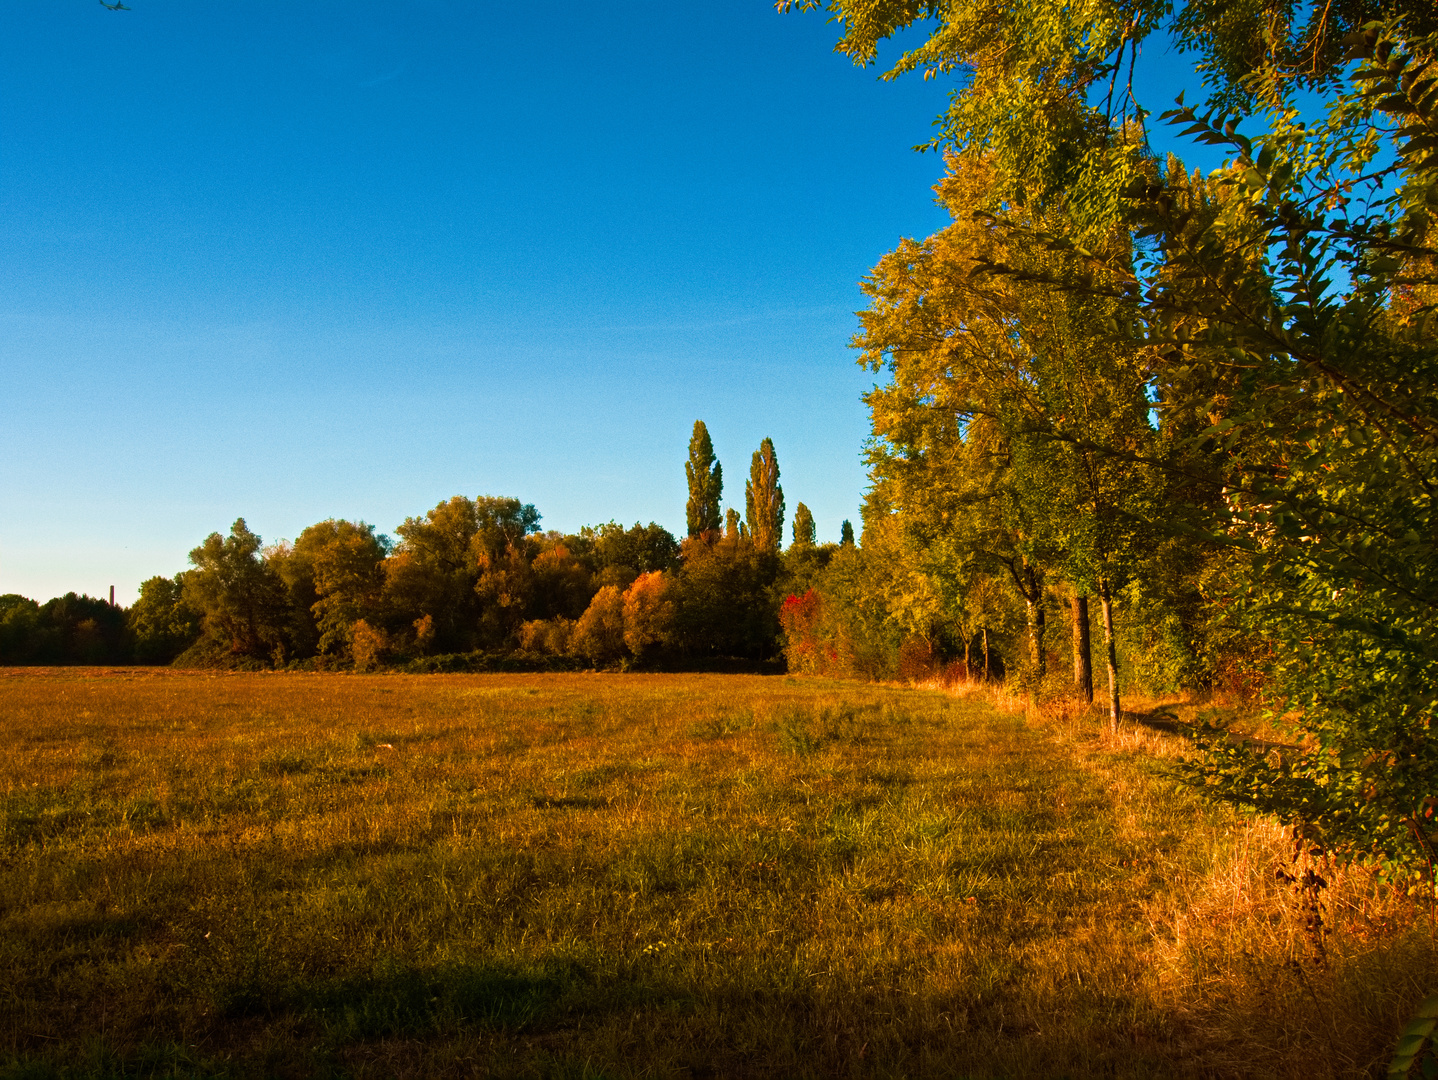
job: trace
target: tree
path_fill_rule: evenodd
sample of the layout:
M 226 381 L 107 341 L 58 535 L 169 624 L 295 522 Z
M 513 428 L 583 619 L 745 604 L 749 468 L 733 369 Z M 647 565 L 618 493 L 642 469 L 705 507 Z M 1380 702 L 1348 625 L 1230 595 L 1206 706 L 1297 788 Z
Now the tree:
M 208 654 L 218 658 L 242 659 L 280 664 L 288 658 L 291 642 L 286 629 L 290 610 L 285 586 L 273 567 L 261 557 L 262 539 L 248 529 L 243 517 L 235 521 L 227 538 L 215 532 L 188 555 L 194 569 L 185 575 L 182 597 L 185 603 L 203 614 L 204 633 L 211 647 Z
M 622 568 L 628 571 L 629 579 L 644 573 L 669 570 L 677 564 L 680 543 L 668 530 L 651 521 L 646 527 L 637 522 L 627 530 L 612 521 L 596 527 L 583 527 L 580 535 L 588 542 L 589 560 L 596 573 L 602 573 L 607 570 Z M 716 508 L 714 519 L 718 529 Z
M 1432 240 L 1433 207 L 1438 207 L 1438 107 L 1431 80 L 1438 37 L 1413 38 L 1390 26 L 1370 28 L 1354 45 L 1365 57 L 1321 124 L 1303 124 L 1277 90 L 1265 92 L 1264 130 L 1251 138 L 1234 124 L 1181 107 L 1170 116 L 1201 139 L 1228 148 L 1230 163 L 1207 178 L 1190 177 L 1172 162 L 1163 177 L 1132 189 L 1132 224 L 1152 243 L 1153 259 L 1136 267 L 1126 286 L 1142 297 L 1150 334 L 1170 349 L 1176 378 L 1166 390 L 1175 412 L 1204 411 L 1210 422 L 1197 438 L 1220 463 L 1222 498 L 1211 503 L 1210 537 L 1246 554 L 1233 600 L 1247 623 L 1274 643 L 1268 669 L 1275 713 L 1292 717 L 1301 751 L 1274 762 L 1219 732 L 1209 732 L 1190 778 L 1213 794 L 1274 812 L 1306 837 L 1350 857 L 1379 859 L 1393 872 L 1419 874 L 1431 889 L 1438 837 L 1432 818 L 1437 800 L 1438 643 L 1432 630 L 1438 610 L 1438 410 L 1433 315 L 1438 297 L 1438 247 Z M 1192 394 L 1192 368 L 1226 392 Z
M 582 616 L 574 627 L 568 646 L 571 652 L 584 656 L 596 664 L 610 663 L 622 659 L 625 649 L 624 595 L 617 586 L 609 585 L 599 590 Z
M 685 540 L 673 596 L 675 602 L 674 639 L 680 650 L 694 657 L 741 657 L 763 660 L 775 654 L 778 633 L 777 602 L 771 591 L 781 569 L 776 553 L 760 551 L 748 537 L 735 533 L 718 540 L 702 537 Z
M 349 645 L 356 671 L 363 672 L 371 671 L 380 665 L 390 647 L 388 636 L 381 629 L 371 626 L 366 620 L 361 619 L 354 622 L 349 629 Z
M 846 519 L 842 522 L 841 529 L 840 545 L 854 546 L 855 540 L 853 527 L 850 520 Z
M 491 554 L 497 555 L 510 546 L 517 545 L 527 536 L 538 531 L 541 515 L 532 504 L 522 504 L 518 498 L 510 497 L 479 496 L 473 501 L 476 537 L 472 544 L 476 543 Z
M 969 154 L 992 156 L 1023 200 L 1064 203 L 1081 233 L 1101 235 L 1122 216 L 1125 186 L 1148 171 L 1145 122 L 1154 103 L 1137 99 L 1132 74 L 1139 51 L 1152 35 L 1162 38 L 1157 48 L 1191 56 L 1211 93 L 1210 105 L 1226 112 L 1249 108 L 1262 85 L 1277 86 L 1289 101 L 1307 92 L 1332 90 L 1348 54 L 1345 39 L 1373 20 L 1402 17 L 1410 35 L 1438 33 L 1438 9 L 1428 0 L 1345 0 L 1339 3 L 1295 5 L 1288 0 L 1204 0 L 1176 5 L 1164 0 L 1097 0 L 1067 5 L 988 4 L 975 0 L 776 0 L 778 10 L 826 10 L 842 31 L 836 49 L 861 67 L 875 63 L 881 44 L 921 25 L 926 36 L 904 36 L 906 48 L 882 77 L 890 80 L 912 72 L 961 75 L 934 142 Z
M 776 553 L 781 545 L 784 520 L 784 501 L 782 488 L 779 484 L 779 469 L 772 441 L 766 437 L 752 456 L 750 477 L 746 484 L 746 512 L 745 517 L 749 535 L 758 551 Z
M 460 652 L 476 648 L 485 637 L 503 636 L 522 613 L 522 605 L 496 603 L 501 595 L 510 601 L 522 595 L 516 573 L 522 576 L 528 565 L 527 537 L 538 529 L 540 515 L 533 505 L 521 503 L 517 498 L 482 496 L 475 500 L 457 495 L 418 518 L 408 518 L 395 530 L 400 538 L 392 556 L 384 561 L 384 598 L 394 632 L 404 632 L 426 614 L 432 617 L 433 649 L 442 652 Z M 494 616 L 482 632 L 479 618 L 486 609 Z M 481 594 L 475 591 L 483 574 L 488 574 Z
M 391 556 L 384 562 L 386 603 L 402 624 L 427 615 L 432 618 L 433 648 L 440 652 L 461 652 L 475 647 L 479 600 L 473 589 L 479 576 L 471 545 L 480 528 L 478 510 L 473 500 L 457 495 L 431 509 L 422 517 L 408 517 L 396 530 L 399 539 Z
M 126 615 L 136 662 L 168 664 L 198 639 L 201 629 L 201 613 L 184 604 L 184 575 L 183 571 L 173 579 L 157 576 L 149 578 L 140 585 L 138 598 Z
M 1152 518 L 1159 483 L 1152 466 L 1156 433 L 1148 417 L 1155 351 L 1125 332 L 1138 313 L 1123 297 L 1057 286 L 1093 275 L 1075 254 L 1013 240 L 980 213 L 1006 185 L 993 160 L 951 154 L 941 193 L 954 224 L 920 244 L 909 240 L 880 262 L 864 286 L 872 301 L 856 341 L 871 369 L 887 368 L 892 381 L 868 395 L 876 439 L 870 456 L 877 473 L 893 485 L 892 498 L 930 551 L 949 544 L 960 563 L 975 555 L 974 572 L 999 572 L 1010 579 L 1028 611 L 1030 672 L 1041 679 L 1045 672 L 1046 589 L 1067 578 L 1081 596 L 1096 590 L 1104 607 L 1112 721 L 1120 716 L 1113 604 L 1114 593 L 1132 573 L 1146 522 Z M 1061 212 L 1010 208 L 1008 221 L 1067 227 Z M 1120 259 L 1127 246 L 1117 237 L 1110 244 Z
M 522 537 L 518 543 L 506 540 L 503 549 L 492 551 L 481 534 L 476 536 L 473 544 L 478 575 L 474 588 L 480 600 L 479 643 L 487 647 L 500 647 L 517 629 L 534 607 L 535 579 L 531 562 L 532 552 Z
M 363 618 L 375 627 L 380 620 L 384 580 L 383 563 L 389 552 L 389 541 L 367 523 L 330 519 L 305 528 L 292 545 L 267 557 L 288 586 L 292 603 L 311 619 L 314 646 L 318 651 L 341 653 L 349 651 L 354 624 Z
M 695 537 L 707 532 L 719 530 L 721 526 L 722 468 L 716 458 L 707 428 L 702 420 L 696 420 L 689 446 L 689 456 L 685 466 L 689 495 L 686 507 L 687 532 L 689 537 Z
M 1094 695 L 1088 594 L 1075 592 L 1070 598 L 1073 640 L 1072 650 L 1073 662 L 1073 681 L 1075 689 L 1092 705 Z
M 676 606 L 670 596 L 672 581 L 660 572 L 650 571 L 639 576 L 623 595 L 624 643 L 634 657 L 642 659 L 656 649 L 667 645 L 672 637 Z
M 892 677 L 896 670 L 901 632 L 890 612 L 894 551 L 888 542 L 894 532 L 870 513 L 874 523 L 872 531 L 866 529 L 866 539 L 872 546 L 837 545 L 826 563 L 801 590 L 789 593 L 780 607 L 779 618 L 783 631 L 783 649 L 791 671 L 877 679 Z
M 991 207 L 1017 248 L 1068 252 L 1093 275 L 995 263 L 995 274 L 1074 295 L 1099 295 L 1135 309 L 1139 317 L 1112 336 L 1149 345 L 1160 359 L 1149 381 L 1152 407 L 1169 427 L 1202 416 L 1198 431 L 1164 457 L 1098 444 L 1094 453 L 1167 470 L 1207 494 L 1175 509 L 1170 524 L 1232 554 L 1223 599 L 1248 630 L 1275 643 L 1268 669 L 1275 713 L 1293 718 L 1302 752 L 1275 760 L 1216 731 L 1190 778 L 1216 795 L 1271 811 L 1329 850 L 1419 872 L 1432 888 L 1438 833 L 1434 832 L 1438 650 L 1432 630 L 1438 593 L 1433 491 L 1438 487 L 1438 352 L 1432 343 L 1438 255 L 1429 233 L 1438 195 L 1437 102 L 1432 91 L 1438 11 L 1428 0 L 1366 0 L 1295 7 L 1280 0 L 1121 3 L 1113 0 L 1060 8 L 982 7 L 976 3 L 833 0 L 825 5 L 845 29 L 839 48 L 861 63 L 872 62 L 879 41 L 930 17 L 933 33 L 889 72 L 966 70 L 971 75 L 953 99 L 942 138 L 972 160 L 991 156 L 1002 174 Z M 1196 139 L 1228 149 L 1229 163 L 1205 179 L 1148 157 L 1140 103 L 1120 83 L 1142 41 L 1155 32 L 1197 56 L 1211 95 L 1207 110 L 1180 107 L 1169 116 Z M 1294 105 L 1310 90 L 1326 100 L 1328 116 L 1311 123 Z M 1013 221 L 1029 213 L 1063 212 L 1065 224 Z M 1240 135 L 1241 112 L 1259 113 L 1261 132 Z M 1101 250 L 1115 226 L 1137 243 Z
M 71 592 L 38 605 L 12 594 L 0 600 L 0 633 L 18 636 L 17 631 L 28 631 L 27 635 L 12 644 L 19 647 L 9 662 L 57 664 L 81 664 L 124 663 L 130 659 L 131 652 L 125 611 L 105 600 Z
M 591 570 L 572 554 L 567 544 L 551 533 L 551 543 L 533 559 L 530 565 L 530 602 L 527 614 L 530 620 L 546 620 L 556 618 L 577 619 L 587 607 L 595 591 Z
M 0 594 L 0 663 L 11 664 L 22 664 L 36 662 L 41 651 L 40 605 L 36 601 L 17 594 Z
M 817 540 L 815 523 L 811 513 L 805 504 L 801 502 L 797 506 L 792 524 L 793 546 L 801 548 L 811 548 L 816 544 Z
M 724 539 L 733 541 L 747 535 L 747 531 L 742 522 L 739 512 L 734 507 L 728 507 L 725 512 L 725 522 Z

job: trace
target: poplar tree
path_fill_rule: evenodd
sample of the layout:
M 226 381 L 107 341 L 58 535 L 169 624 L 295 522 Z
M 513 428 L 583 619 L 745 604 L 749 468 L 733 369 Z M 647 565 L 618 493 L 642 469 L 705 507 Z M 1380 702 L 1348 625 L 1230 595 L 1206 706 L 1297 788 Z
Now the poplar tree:
M 702 420 L 696 420 L 689 446 L 689 456 L 685 466 L 689 494 L 686 510 L 688 536 L 694 537 L 721 529 L 722 520 L 720 506 L 722 491 L 722 467 L 716 458 L 707 428 Z
M 725 526 L 724 535 L 726 540 L 735 541 L 739 540 L 744 533 L 744 528 L 738 511 L 730 506 L 725 512 Z
M 811 513 L 805 504 L 801 502 L 796 509 L 792 526 L 794 547 L 803 548 L 813 547 L 816 543 L 816 526 Z
M 757 550 L 777 552 L 781 543 L 784 519 L 784 501 L 782 489 L 778 482 L 780 473 L 772 441 L 766 437 L 752 456 L 750 478 L 746 484 L 746 519 L 749 535 Z

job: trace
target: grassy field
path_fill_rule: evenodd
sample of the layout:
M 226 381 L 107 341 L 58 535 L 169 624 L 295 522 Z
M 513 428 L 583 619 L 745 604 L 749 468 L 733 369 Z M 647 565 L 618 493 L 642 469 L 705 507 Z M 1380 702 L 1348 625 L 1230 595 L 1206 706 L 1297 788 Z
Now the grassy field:
M 153 670 L 2 669 L 0 680 L 0 1075 L 965 1076 L 1377 1076 L 1407 1013 L 1438 983 L 1428 915 L 1355 875 L 1326 871 L 1322 934 L 1306 931 L 1304 901 L 1274 876 L 1290 855 L 1279 831 L 1198 806 L 1160 775 L 1177 740 L 1139 726 L 1114 739 L 1100 717 L 1025 714 L 973 696 L 781 677 L 593 675 L 482 676 L 216 675 Z

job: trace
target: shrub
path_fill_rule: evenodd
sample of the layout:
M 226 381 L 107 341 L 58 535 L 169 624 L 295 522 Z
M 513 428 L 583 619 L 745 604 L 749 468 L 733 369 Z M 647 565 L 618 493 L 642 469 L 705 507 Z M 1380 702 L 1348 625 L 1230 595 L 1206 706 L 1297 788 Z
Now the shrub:
M 523 623 L 518 632 L 519 645 L 523 651 L 557 656 L 568 653 L 576 621 L 561 617 L 556 617 L 551 619 L 537 619 Z
M 363 619 L 354 622 L 351 632 L 350 645 L 356 671 L 369 671 L 379 666 L 389 648 L 389 640 L 383 630 L 371 626 Z

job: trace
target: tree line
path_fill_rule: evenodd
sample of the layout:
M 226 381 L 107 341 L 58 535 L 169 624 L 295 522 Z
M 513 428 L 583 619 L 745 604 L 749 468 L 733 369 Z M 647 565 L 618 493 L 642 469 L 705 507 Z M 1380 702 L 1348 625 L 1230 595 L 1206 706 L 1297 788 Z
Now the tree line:
M 825 9 L 842 33 L 837 48 L 862 65 L 874 63 L 885 40 L 911 31 L 887 79 L 918 71 L 959 77 L 935 142 L 948 167 L 937 191 L 953 222 L 930 238 L 904 241 L 869 275 L 856 348 L 885 381 L 868 396 L 873 426 L 864 546 L 891 549 L 885 614 L 917 632 L 971 641 L 1006 616 L 1016 638 L 1016 674 L 1037 691 L 1060 682 L 1087 696 L 1097 679 L 1114 725 L 1134 675 L 1156 688 L 1230 686 L 1256 695 L 1280 729 L 1281 752 L 1214 722 L 1198 731 L 1186 779 L 1214 797 L 1278 814 L 1301 845 L 1369 863 L 1432 894 L 1438 857 L 1438 527 L 1438 243 L 1438 9 L 1428 0 L 1358 0 L 1340 5 L 1110 0 L 1053 8 L 850 0 L 780 0 L 779 8 Z M 1192 58 L 1208 99 L 1198 107 L 1179 100 L 1160 119 L 1226 159 L 1207 175 L 1151 149 L 1149 112 L 1132 77 L 1143 45 Z M 812 634 L 811 664 L 839 658 L 853 607 L 834 584 L 791 612 Z M 1097 664 L 1087 655 L 1090 619 L 1103 646 Z
M 457 496 L 399 524 L 392 539 L 365 522 L 331 519 L 309 526 L 293 540 L 267 545 L 239 518 L 225 535 L 213 532 L 189 554 L 189 568 L 171 577 L 155 576 L 141 584 L 137 601 L 127 610 L 75 593 L 42 604 L 17 595 L 0 596 L 0 663 L 153 663 L 246 668 L 359 668 L 402 664 L 418 670 L 503 662 L 544 667 L 779 661 L 781 601 L 842 545 L 818 545 L 812 513 L 798 503 L 785 550 L 785 504 L 776 451 L 767 437 L 753 455 L 741 513 L 723 503 L 723 474 L 705 424 L 696 421 L 685 466 L 688 482 L 687 533 L 681 540 L 656 523 L 625 528 L 612 522 L 569 534 L 540 530 L 541 513 L 517 498 Z

